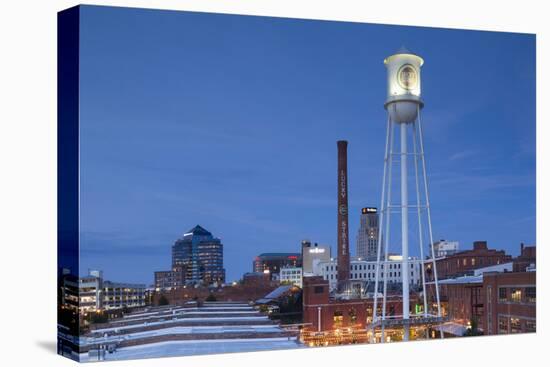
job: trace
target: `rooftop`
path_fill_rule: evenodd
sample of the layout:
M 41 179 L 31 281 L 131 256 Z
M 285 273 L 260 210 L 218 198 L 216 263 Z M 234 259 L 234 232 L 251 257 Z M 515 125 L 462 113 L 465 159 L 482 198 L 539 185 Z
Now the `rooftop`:
M 301 253 L 263 253 L 258 256 L 259 257 L 281 257 L 296 256 L 301 257 Z
M 199 225 L 197 225 L 191 229 L 185 233 L 184 232 L 184 236 L 192 235 L 207 236 L 212 236 L 211 232 L 208 231 Z

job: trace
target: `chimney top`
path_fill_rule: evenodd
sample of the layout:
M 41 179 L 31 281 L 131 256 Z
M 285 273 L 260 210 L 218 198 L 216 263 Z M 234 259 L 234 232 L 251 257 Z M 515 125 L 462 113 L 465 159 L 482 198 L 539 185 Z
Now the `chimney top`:
M 473 245 L 473 249 L 476 250 L 487 250 L 487 241 L 474 241 Z

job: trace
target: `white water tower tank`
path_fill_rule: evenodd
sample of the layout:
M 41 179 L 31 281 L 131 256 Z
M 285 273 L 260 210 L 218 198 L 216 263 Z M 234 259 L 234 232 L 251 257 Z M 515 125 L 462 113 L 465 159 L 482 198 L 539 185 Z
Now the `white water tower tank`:
M 387 98 L 384 107 L 388 110 L 391 120 L 398 123 L 408 123 L 412 122 L 416 119 L 419 109 L 423 107 L 423 103 L 421 99 L 421 76 L 420 69 L 424 62 L 421 57 L 402 47 L 398 52 L 386 58 L 384 62 L 387 69 Z

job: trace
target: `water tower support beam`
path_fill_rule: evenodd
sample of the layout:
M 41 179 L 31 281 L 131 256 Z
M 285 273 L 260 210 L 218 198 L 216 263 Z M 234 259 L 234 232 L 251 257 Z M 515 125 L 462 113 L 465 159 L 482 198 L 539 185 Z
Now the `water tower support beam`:
M 408 240 L 408 169 L 407 165 L 408 161 L 407 156 L 407 123 L 400 123 L 401 141 L 401 157 L 400 161 L 401 165 L 401 217 L 402 223 L 401 228 L 402 250 L 402 264 L 401 268 L 402 280 L 403 316 L 404 321 L 409 319 L 409 281 Z M 409 329 L 408 324 L 404 323 L 404 340 L 409 340 Z

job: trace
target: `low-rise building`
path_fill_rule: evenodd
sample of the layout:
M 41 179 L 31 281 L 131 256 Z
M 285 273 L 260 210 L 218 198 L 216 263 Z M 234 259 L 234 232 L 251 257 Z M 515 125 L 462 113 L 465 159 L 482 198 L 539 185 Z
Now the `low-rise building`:
M 475 321 L 480 332 L 486 335 L 531 332 L 536 332 L 536 272 L 534 266 L 536 260 L 528 255 L 535 253 L 534 248 L 527 250 L 522 246 L 523 261 L 529 256 L 529 261 L 521 262 L 512 261 L 477 269 L 467 275 L 444 279 L 439 281 L 441 302 L 443 312 L 455 325 L 460 326 L 456 335 L 461 336 Z M 434 283 L 430 281 L 428 290 L 431 301 L 435 301 Z M 515 271 L 523 268 L 523 271 Z
M 373 320 L 373 298 L 353 299 L 338 299 L 330 297 L 329 282 L 320 276 L 303 277 L 303 320 L 304 326 L 301 337 L 303 342 L 310 345 L 326 345 L 360 343 L 368 341 L 367 327 Z M 386 305 L 386 316 L 402 315 L 402 299 L 400 294 L 388 294 Z M 411 313 L 413 305 L 418 304 L 418 299 L 415 294 L 411 294 Z M 377 308 L 377 314 L 381 316 L 383 303 L 378 301 Z M 381 336 L 379 332 L 374 337 L 376 343 L 380 341 Z
M 79 303 L 78 308 L 80 313 L 93 312 L 103 309 L 103 299 L 102 295 L 103 287 L 103 279 L 102 274 L 91 271 L 89 276 L 79 278 L 78 282 L 79 294 Z
M 146 306 L 145 285 L 141 284 L 119 283 L 104 280 L 102 271 L 91 270 L 87 276 L 81 277 L 77 277 L 73 275 L 67 275 L 63 278 L 62 297 L 62 307 L 72 308 L 76 310 L 81 314 L 99 311 L 117 309 L 127 307 L 137 307 Z
M 157 271 L 154 273 L 155 287 L 156 290 L 167 290 L 175 288 L 184 286 L 186 279 L 186 267 L 182 265 L 173 266 L 172 270 L 166 271 Z
M 102 299 L 103 305 L 103 309 L 107 310 L 128 307 L 136 307 L 145 306 L 145 292 L 146 288 L 144 284 L 118 283 L 119 282 L 103 281 L 103 295 Z
M 243 278 L 242 283 L 244 286 L 261 287 L 269 287 L 271 282 L 271 278 L 269 273 L 259 272 L 248 272 L 243 275 Z
M 485 295 L 485 314 L 482 323 L 487 335 L 536 332 L 536 271 L 528 272 L 498 273 L 485 273 L 483 277 L 483 288 Z
M 522 243 L 520 246 L 520 255 L 513 260 L 514 265 L 514 271 L 518 272 L 525 271 L 536 268 L 536 246 L 526 246 Z
M 286 267 L 302 267 L 302 257 L 301 253 L 262 253 L 255 258 L 253 264 L 253 272 L 265 273 L 270 274 L 271 279 L 274 280 L 278 278 L 280 273 L 280 269 Z
M 355 258 L 350 261 L 350 281 L 359 281 L 374 282 L 377 268 L 376 261 L 368 261 Z M 389 255 L 385 270 L 385 265 L 381 264 L 379 270 L 379 281 L 383 282 L 385 275 L 389 284 L 402 282 L 402 256 Z M 329 286 L 331 291 L 337 288 L 337 263 L 336 259 L 331 259 L 330 261 L 318 263 L 314 272 L 315 274 L 320 276 L 329 282 Z M 417 284 L 421 281 L 420 264 L 416 258 L 410 258 L 411 262 L 408 270 L 410 273 L 409 279 L 411 284 Z
M 281 284 L 291 284 L 302 288 L 303 284 L 302 279 L 303 277 L 302 268 L 298 267 L 288 267 L 280 269 L 280 277 L 279 279 Z
M 473 248 L 470 250 L 461 251 L 446 257 L 438 259 L 436 263 L 438 279 L 454 278 L 460 276 L 472 274 L 475 269 L 483 268 L 489 266 L 510 262 L 512 261 L 512 257 L 506 254 L 504 250 L 489 249 L 486 241 L 477 241 L 473 243 Z M 432 263 L 426 263 L 426 276 L 428 280 L 434 280 L 434 273 L 432 267 Z

